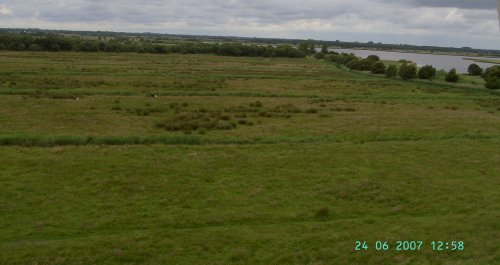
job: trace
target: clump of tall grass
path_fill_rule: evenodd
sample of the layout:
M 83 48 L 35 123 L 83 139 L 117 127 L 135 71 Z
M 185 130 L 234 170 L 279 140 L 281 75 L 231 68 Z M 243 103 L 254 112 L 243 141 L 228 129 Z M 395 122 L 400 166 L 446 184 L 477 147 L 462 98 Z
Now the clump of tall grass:
M 217 112 L 211 112 L 207 113 L 201 112 L 185 112 L 160 122 L 156 122 L 156 127 L 164 129 L 168 131 L 179 131 L 188 132 L 200 130 L 228 130 L 236 128 L 237 124 L 233 122 L 231 116 Z
M 289 104 L 285 104 L 277 106 L 273 109 L 273 112 L 288 113 L 301 113 L 302 111 L 301 109 L 297 107 L 292 104 L 288 103 Z
M 329 209 L 326 207 L 321 207 L 320 209 L 316 210 L 315 215 L 316 218 L 321 219 L 325 219 L 329 217 L 330 213 Z

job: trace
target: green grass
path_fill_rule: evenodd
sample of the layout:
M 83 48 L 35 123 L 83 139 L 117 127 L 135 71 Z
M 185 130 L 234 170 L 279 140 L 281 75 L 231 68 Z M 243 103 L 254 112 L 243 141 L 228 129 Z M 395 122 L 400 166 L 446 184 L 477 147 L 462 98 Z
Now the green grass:
M 0 52 L 0 264 L 496 264 L 500 263 L 499 236 L 500 202 L 498 197 L 500 184 L 500 98 L 497 92 L 484 89 L 478 78 L 465 76 L 457 85 L 416 80 L 407 82 L 346 70 L 324 62 L 308 59 L 235 58 L 206 55 L 176 55 Z M 416 252 L 374 251 L 374 242 L 398 240 L 425 240 L 425 249 Z M 465 251 L 430 251 L 430 242 L 438 240 L 465 241 Z M 366 253 L 353 251 L 357 240 L 369 242 L 371 247 Z M 235 123 L 231 128 L 212 126 L 220 123 Z

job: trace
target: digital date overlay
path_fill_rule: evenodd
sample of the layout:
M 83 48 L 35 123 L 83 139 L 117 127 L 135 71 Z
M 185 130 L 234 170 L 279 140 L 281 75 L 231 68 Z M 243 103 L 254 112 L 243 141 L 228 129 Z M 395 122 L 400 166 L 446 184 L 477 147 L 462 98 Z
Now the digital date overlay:
M 361 241 L 356 241 L 354 245 L 354 250 L 357 252 L 361 252 L 370 250 L 383 251 L 420 251 L 424 250 L 441 251 L 451 251 L 455 252 L 464 251 L 465 247 L 464 241 L 404 241 L 377 241 L 373 242 Z

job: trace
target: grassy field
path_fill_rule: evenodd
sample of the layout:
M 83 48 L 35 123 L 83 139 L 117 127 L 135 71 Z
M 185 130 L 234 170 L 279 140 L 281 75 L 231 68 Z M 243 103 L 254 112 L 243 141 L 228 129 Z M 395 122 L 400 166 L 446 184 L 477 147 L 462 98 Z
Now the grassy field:
M 500 264 L 500 93 L 483 89 L 480 80 L 468 79 L 457 85 L 449 85 L 439 81 L 403 81 L 344 70 L 328 63 L 311 59 L 278 59 L 222 57 L 207 55 L 179 55 L 0 52 L 0 264 Z M 432 251 L 431 241 L 464 241 L 464 251 Z M 397 240 L 423 240 L 425 245 L 418 251 L 395 251 Z M 365 251 L 354 251 L 356 241 L 368 241 L 370 248 Z M 376 251 L 375 241 L 389 241 L 389 251 Z

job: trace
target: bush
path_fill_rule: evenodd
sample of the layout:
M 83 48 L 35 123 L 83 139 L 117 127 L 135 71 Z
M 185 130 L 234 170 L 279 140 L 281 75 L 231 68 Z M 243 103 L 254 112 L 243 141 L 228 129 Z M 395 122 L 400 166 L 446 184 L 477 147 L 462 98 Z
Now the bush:
M 325 58 L 325 54 L 321 52 L 319 53 L 317 53 L 313 56 L 317 59 L 320 60 Z
M 417 68 L 415 64 L 403 64 L 400 68 L 398 73 L 400 77 L 404 80 L 406 80 L 415 79 L 417 76 Z
M 386 67 L 384 63 L 379 61 L 375 61 L 372 66 L 371 71 L 373 74 L 384 74 L 386 70 Z
M 359 58 L 355 59 L 346 64 L 346 68 L 347 67 L 353 70 L 366 71 L 370 71 L 372 67 L 373 62 L 369 60 L 365 59 L 364 59 Z
M 431 65 L 426 65 L 422 67 L 421 67 L 418 72 L 418 78 L 421 79 L 426 79 L 431 80 L 436 77 L 436 69 Z
M 386 68 L 385 76 L 388 78 L 393 78 L 397 76 L 398 70 L 397 66 L 395 65 L 389 65 L 387 69 Z
M 380 57 L 376 55 L 369 55 L 366 59 L 373 62 L 380 61 Z
M 413 62 L 409 60 L 404 59 L 400 59 L 398 62 L 405 64 L 413 64 Z
M 488 68 L 487 68 L 484 73 L 483 78 L 486 82 L 485 87 L 489 89 L 500 89 L 500 66 L 493 66 Z
M 445 78 L 446 82 L 449 82 L 454 83 L 458 82 L 459 78 L 459 76 L 456 72 L 456 69 L 454 68 L 450 70 L 447 74 Z
M 344 53 L 340 54 L 333 54 L 325 58 L 328 60 L 338 64 L 345 65 L 351 61 L 359 58 L 354 55 L 355 54 L 349 53 L 351 54 Z
M 478 65 L 474 63 L 468 67 L 468 71 L 469 75 L 474 76 L 479 76 L 483 74 L 483 69 Z

